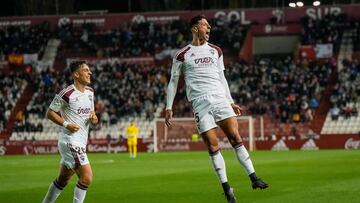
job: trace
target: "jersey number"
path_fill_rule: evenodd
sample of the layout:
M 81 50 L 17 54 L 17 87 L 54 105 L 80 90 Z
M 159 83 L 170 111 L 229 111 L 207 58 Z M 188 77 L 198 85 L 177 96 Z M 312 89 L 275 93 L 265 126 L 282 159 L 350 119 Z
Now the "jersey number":
M 195 113 L 194 115 L 196 124 L 197 124 L 197 128 L 199 129 L 200 125 L 199 121 L 200 121 L 199 113 Z

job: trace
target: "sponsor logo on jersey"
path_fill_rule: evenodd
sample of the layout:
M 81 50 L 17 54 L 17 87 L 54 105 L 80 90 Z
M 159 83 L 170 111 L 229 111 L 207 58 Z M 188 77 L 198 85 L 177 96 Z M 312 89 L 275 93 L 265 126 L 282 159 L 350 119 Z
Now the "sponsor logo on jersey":
M 215 54 L 215 50 L 214 49 L 210 49 L 210 52 L 213 56 Z
M 83 108 L 79 107 L 77 110 L 77 114 L 89 114 L 90 112 L 90 108 Z
M 215 60 L 211 57 L 204 57 L 202 58 L 198 58 L 194 60 L 195 64 L 200 64 L 198 63 L 203 64 L 211 64 L 215 63 Z

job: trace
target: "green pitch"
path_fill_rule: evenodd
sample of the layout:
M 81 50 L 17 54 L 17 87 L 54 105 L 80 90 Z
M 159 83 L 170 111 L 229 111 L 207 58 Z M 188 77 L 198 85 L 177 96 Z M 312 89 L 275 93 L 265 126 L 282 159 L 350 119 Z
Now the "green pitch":
M 94 181 L 87 194 L 85 202 L 90 203 L 111 203 L 115 202 L 126 203 L 219 203 L 226 202 L 216 176 L 212 169 L 206 152 L 180 152 L 175 153 L 141 154 L 135 159 L 129 159 L 126 154 L 89 154 L 89 158 L 92 164 L 94 173 Z M 250 183 L 243 169 L 239 165 L 232 152 L 223 152 L 227 167 L 230 184 L 234 187 L 238 202 L 249 203 L 311 203 L 360 203 L 360 150 L 349 151 L 338 150 L 334 151 L 290 151 L 284 152 L 258 151 L 251 154 L 258 175 L 270 184 L 270 189 L 253 191 L 250 187 Z M 40 202 L 45 194 L 51 181 L 55 178 L 58 172 L 59 155 L 40 155 L 36 156 L 14 156 L 0 157 L 0 203 L 33 203 Z M 57 202 L 65 203 L 72 202 L 73 189 L 77 178 L 75 176 L 71 182 L 64 190 Z

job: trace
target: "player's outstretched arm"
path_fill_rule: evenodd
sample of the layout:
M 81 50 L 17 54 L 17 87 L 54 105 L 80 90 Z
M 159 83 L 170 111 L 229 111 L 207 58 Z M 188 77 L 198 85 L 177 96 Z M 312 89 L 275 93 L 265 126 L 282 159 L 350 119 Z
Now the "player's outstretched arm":
M 165 122 L 167 126 L 170 126 L 173 113 L 172 110 L 173 103 L 176 93 L 179 80 L 181 74 L 181 70 L 183 62 L 183 58 L 179 57 L 179 53 L 177 53 L 173 60 L 171 72 L 171 77 L 168 85 L 167 92 L 167 98 L 166 109 Z
M 80 128 L 80 126 L 76 124 L 70 123 L 64 120 L 58 113 L 54 111 L 50 108 L 47 111 L 46 115 L 48 119 L 57 124 L 61 126 L 63 126 L 72 132 L 75 132 L 79 130 Z
M 176 94 L 177 88 L 178 83 L 180 75 L 175 75 L 173 74 L 169 82 L 167 92 L 167 102 L 166 109 L 165 122 L 167 126 L 171 126 L 171 121 L 173 113 L 172 110 L 173 102 Z
M 220 78 L 225 90 L 225 94 L 227 98 L 231 104 L 232 107 L 236 115 L 239 116 L 242 114 L 243 108 L 242 109 L 239 105 L 235 104 L 232 98 L 230 90 L 226 79 L 223 71 L 221 71 Z

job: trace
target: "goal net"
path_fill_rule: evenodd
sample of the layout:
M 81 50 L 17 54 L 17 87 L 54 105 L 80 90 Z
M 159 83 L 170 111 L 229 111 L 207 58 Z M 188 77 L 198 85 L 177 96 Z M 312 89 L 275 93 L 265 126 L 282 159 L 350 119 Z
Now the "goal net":
M 172 126 L 167 127 L 165 123 L 165 119 L 156 119 L 154 123 L 154 152 L 161 151 L 200 150 L 206 150 L 205 144 L 202 141 L 200 135 L 198 140 L 197 138 L 197 129 L 195 123 L 194 118 L 188 117 L 190 118 L 172 118 Z M 254 119 L 250 116 L 242 116 L 237 118 L 239 126 L 239 131 L 241 136 L 243 140 L 244 145 L 251 151 L 255 150 L 254 139 Z M 226 150 L 227 149 L 232 149 L 231 145 L 222 131 L 219 127 L 217 132 L 221 148 Z

